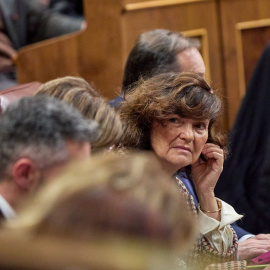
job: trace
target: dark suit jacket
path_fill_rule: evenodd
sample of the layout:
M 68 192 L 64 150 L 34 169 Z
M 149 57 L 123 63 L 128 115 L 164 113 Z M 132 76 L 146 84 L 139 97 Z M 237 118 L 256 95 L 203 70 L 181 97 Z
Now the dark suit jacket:
M 12 42 L 15 49 L 17 50 L 21 47 L 33 42 L 39 41 L 64 34 L 79 30 L 81 27 L 82 20 L 78 19 L 74 19 L 51 12 L 43 9 L 32 0 L 0 0 L 0 9 L 7 32 L 8 35 Z
M 71 16 L 83 16 L 83 5 L 82 0 L 51 0 L 50 2 L 50 6 L 49 6 L 51 9 L 61 13 L 64 14 Z
M 224 162 L 224 168 L 215 190 L 218 197 L 231 204 L 240 213 L 245 215 L 241 226 L 255 234 L 262 233 L 270 233 L 270 195 L 269 197 L 270 189 L 270 63 L 270 42 L 266 47 L 259 61 L 248 87 L 230 136 L 230 148 L 231 156 Z

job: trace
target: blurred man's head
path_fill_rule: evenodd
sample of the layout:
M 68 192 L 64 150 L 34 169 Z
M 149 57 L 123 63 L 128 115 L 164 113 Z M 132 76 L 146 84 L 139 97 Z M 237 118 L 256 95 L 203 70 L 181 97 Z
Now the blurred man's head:
M 50 179 L 72 160 L 85 159 L 90 156 L 91 148 L 90 142 L 97 136 L 97 124 L 83 118 L 81 114 L 72 107 L 57 100 L 50 97 L 42 96 L 24 98 L 11 105 L 0 118 L 0 193 L 12 206 L 16 208 L 18 202 L 23 195 L 34 190 L 40 185 L 42 181 Z
M 123 92 L 125 92 L 142 77 L 142 78 L 146 79 L 158 74 L 170 72 L 196 72 L 203 76 L 205 73 L 205 66 L 202 58 L 198 50 L 200 46 L 199 41 L 193 38 L 187 37 L 177 32 L 161 29 L 156 29 L 156 30 L 145 32 L 140 35 L 130 53 L 126 63 L 123 81 Z

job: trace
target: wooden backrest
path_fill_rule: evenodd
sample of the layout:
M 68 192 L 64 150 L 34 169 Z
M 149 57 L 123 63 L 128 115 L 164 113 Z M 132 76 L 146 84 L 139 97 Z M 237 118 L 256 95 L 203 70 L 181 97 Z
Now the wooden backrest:
M 207 77 L 212 83 L 214 88 L 221 89 L 221 93 L 224 99 L 228 114 L 224 114 L 222 121 L 223 128 L 228 129 L 232 126 L 243 96 L 245 92 L 245 83 L 249 78 L 265 43 L 259 31 L 265 31 L 263 38 L 267 37 L 269 32 L 267 28 L 270 24 L 269 18 L 270 0 L 102 0 L 84 0 L 84 7 L 87 26 L 85 30 L 31 45 L 21 49 L 18 58 L 18 78 L 20 83 L 25 83 L 36 80 L 43 82 L 63 76 L 72 75 L 81 76 L 87 80 L 93 82 L 103 95 L 109 98 L 115 98 L 120 92 L 125 62 L 136 37 L 142 32 L 158 28 L 162 28 L 182 32 L 200 39 L 202 44 L 202 53 L 207 69 Z M 251 52 L 256 51 L 256 55 L 252 56 Z M 253 40 L 253 44 L 249 46 L 249 41 Z
M 24 83 L 35 80 L 43 82 L 63 76 L 72 75 L 78 75 L 95 84 L 106 97 L 111 98 L 116 97 L 120 90 L 125 62 L 137 36 L 142 32 L 159 28 L 182 32 L 200 39 L 202 43 L 202 53 L 207 66 L 207 71 L 211 79 L 221 84 L 222 76 L 220 67 L 221 55 L 217 49 L 219 45 L 218 32 L 218 18 L 216 13 L 217 7 L 215 0 L 195 0 L 191 1 L 175 0 L 156 1 L 108 0 L 84 0 L 84 7 L 87 24 L 87 29 L 30 45 L 20 49 L 17 62 L 19 83 Z
M 84 7 L 87 26 L 85 30 L 52 39 L 22 48 L 19 52 L 18 63 L 18 77 L 20 84 L 35 80 L 43 82 L 63 76 L 72 75 L 78 75 L 91 82 L 108 98 L 115 98 L 120 92 L 125 62 L 137 36 L 142 32 L 158 28 L 169 29 L 175 31 L 184 32 L 189 36 L 194 36 L 201 40 L 203 57 L 206 63 L 208 78 L 218 83 L 218 87 L 223 88 L 223 81 L 221 63 L 222 56 L 219 47 L 219 33 L 217 7 L 217 0 L 160 0 L 156 1 L 148 0 L 84 0 Z

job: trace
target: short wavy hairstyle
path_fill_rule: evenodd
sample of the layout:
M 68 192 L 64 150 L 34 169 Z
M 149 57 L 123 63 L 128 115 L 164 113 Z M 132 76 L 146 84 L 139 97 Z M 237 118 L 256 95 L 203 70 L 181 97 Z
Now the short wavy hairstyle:
M 36 93 L 36 95 L 48 95 L 61 100 L 75 107 L 86 118 L 96 121 L 99 125 L 100 131 L 97 137 L 91 144 L 93 152 L 97 152 L 105 148 L 118 144 L 122 135 L 122 125 L 119 114 L 110 106 L 104 98 L 99 95 L 84 79 L 77 77 L 63 77 L 48 82 L 41 86 Z
M 83 78 L 74 76 L 64 76 L 66 77 L 62 77 L 55 79 L 49 81 L 40 86 L 36 94 L 40 95 L 43 94 L 52 96 L 59 99 L 62 99 L 63 97 L 69 90 L 78 88 L 81 92 L 85 92 L 93 97 L 99 97 L 101 96 L 99 92 L 85 80 Z
M 209 142 L 216 144 L 225 150 L 226 142 L 223 135 L 215 133 L 213 127 L 221 113 L 222 109 L 221 99 L 219 99 L 205 79 L 195 73 L 187 72 L 179 74 L 171 73 L 161 74 L 153 77 L 147 80 L 140 80 L 136 86 L 124 96 L 125 100 L 122 105 L 120 115 L 124 126 L 124 130 L 122 140 L 123 147 L 145 150 L 151 150 L 151 145 L 150 136 L 152 125 L 154 121 L 165 121 L 170 114 L 176 114 L 181 117 L 199 120 L 206 119 L 210 119 L 208 141 Z

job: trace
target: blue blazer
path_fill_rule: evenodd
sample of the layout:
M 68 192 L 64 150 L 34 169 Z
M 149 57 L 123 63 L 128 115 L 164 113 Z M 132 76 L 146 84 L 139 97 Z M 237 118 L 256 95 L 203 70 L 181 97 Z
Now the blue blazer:
M 120 105 L 122 101 L 124 101 L 123 97 L 120 95 L 113 100 L 109 101 L 109 105 L 114 108 L 118 108 Z

